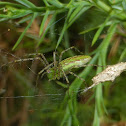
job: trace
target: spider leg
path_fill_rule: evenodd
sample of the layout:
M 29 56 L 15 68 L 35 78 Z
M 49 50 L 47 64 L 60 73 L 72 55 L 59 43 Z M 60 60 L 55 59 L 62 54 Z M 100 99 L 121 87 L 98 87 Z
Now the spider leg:
M 70 71 L 69 73 L 72 75 L 85 82 L 85 80 L 74 73 Z
M 38 56 L 39 57 L 40 56 L 41 61 L 44 65 L 45 66 L 49 65 L 49 64 L 44 55 L 45 54 L 39 53 L 31 53 L 33 54 L 28 54 L 28 56 Z
M 57 66 L 56 56 L 56 52 L 53 52 L 53 56 L 54 64 L 54 68 L 58 67 Z
M 73 46 L 61 52 L 59 59 L 59 63 L 60 63 L 62 59 L 62 55 L 66 52 L 72 49 L 76 49 L 74 50 L 77 51 L 82 54 L 83 54 L 83 53 L 79 51 L 76 47 Z
M 36 89 L 37 87 L 40 74 L 37 75 L 36 84 Z M 43 78 L 43 76 L 48 72 L 44 72 L 43 74 L 42 72 L 41 78 Z
M 49 64 L 44 55 L 44 54 L 39 53 L 38 55 L 40 55 L 43 59 L 45 62 L 46 66 L 49 65 Z
M 36 88 L 38 84 L 39 76 L 40 76 L 40 74 L 42 74 L 41 77 L 43 77 L 47 72 L 44 72 L 45 70 L 47 70 L 50 66 L 52 66 L 54 63 L 52 63 L 45 67 L 44 69 L 41 70 L 41 71 L 38 73 L 38 75 L 37 75 L 37 79 L 36 79 Z M 44 72 L 44 73 L 43 72 Z
M 43 72 L 41 76 L 42 79 L 44 75 L 48 73 L 47 72 Z
M 51 66 L 55 63 L 54 62 L 50 64 L 43 69 L 38 73 L 40 75 L 41 74 Z
M 38 57 L 34 58 L 21 59 L 9 62 L 5 64 L 1 65 L 1 67 L 0 68 L 1 68 L 10 64 L 21 62 L 30 61 L 36 60 L 34 59 L 40 60 L 40 58 Z
M 41 77 L 43 77 L 47 72 L 44 72 L 45 70 L 47 70 L 49 67 L 51 67 L 54 63 L 52 63 L 48 65 L 38 73 L 38 75 L 37 75 L 37 79 L 36 79 L 36 88 L 38 84 L 39 76 L 40 76 L 40 74 L 42 74 Z M 44 72 L 44 73 L 43 72 Z
M 62 71 L 67 83 L 69 83 L 69 81 L 63 69 L 62 70 Z

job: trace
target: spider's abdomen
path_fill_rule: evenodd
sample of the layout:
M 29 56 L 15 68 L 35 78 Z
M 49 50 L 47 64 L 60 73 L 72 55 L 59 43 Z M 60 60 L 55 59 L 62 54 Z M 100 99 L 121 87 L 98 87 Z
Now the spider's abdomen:
M 91 60 L 91 57 L 90 56 L 82 55 L 77 55 L 79 56 L 74 56 L 61 61 L 59 64 L 62 68 L 64 72 L 66 72 L 72 69 L 73 68 L 77 68 L 86 66 L 84 65 Z

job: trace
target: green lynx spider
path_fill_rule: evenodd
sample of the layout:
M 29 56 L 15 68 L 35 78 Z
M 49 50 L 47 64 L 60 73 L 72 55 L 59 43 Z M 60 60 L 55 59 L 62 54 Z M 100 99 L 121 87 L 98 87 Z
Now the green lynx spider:
M 62 59 L 63 52 L 64 54 L 65 52 L 70 50 L 71 49 L 75 49 L 80 52 L 79 50 L 74 47 L 71 47 L 67 49 L 63 51 L 62 51 L 59 57 L 59 61 L 56 61 L 56 52 L 53 53 L 53 58 L 54 62 L 50 64 L 48 62 L 42 53 L 41 56 L 43 59 L 45 66 L 45 68 L 41 70 L 38 74 L 39 75 L 43 76 L 44 74 L 48 74 L 47 75 L 49 79 L 50 80 L 54 80 L 58 79 L 58 80 L 63 77 L 65 77 L 67 83 L 69 83 L 69 81 L 66 75 L 67 74 L 71 74 L 80 79 L 84 81 L 84 80 L 85 79 L 81 78 L 72 72 L 71 71 L 72 68 L 75 68 L 84 67 L 86 63 L 90 61 L 91 57 L 89 56 L 83 55 L 79 55 L 67 58 L 63 60 Z M 53 67 L 50 66 L 54 65 L 53 66 Z
M 74 68 L 78 68 L 86 66 L 85 64 L 90 61 L 91 57 L 86 55 L 79 55 L 67 58 L 63 60 L 62 59 L 62 55 L 66 52 L 72 49 L 74 49 L 78 51 L 79 53 L 80 51 L 78 49 L 73 46 L 69 48 L 61 52 L 61 53 L 59 57 L 59 61 L 56 61 L 56 52 L 53 53 L 53 59 L 54 61 L 50 64 L 49 64 L 44 55 L 40 53 L 38 54 L 29 54 L 29 56 L 33 55 L 37 55 L 37 57 L 35 58 L 22 59 L 16 60 L 13 62 L 9 62 L 9 64 L 11 63 L 31 60 L 31 61 L 35 59 L 41 60 L 44 65 L 44 69 L 42 69 L 38 74 L 38 78 L 41 75 L 42 78 L 46 73 L 49 80 L 54 80 L 58 79 L 58 80 L 63 77 L 65 77 L 67 83 L 69 83 L 69 81 L 66 75 L 69 74 L 71 74 L 76 77 L 84 81 L 84 79 L 76 75 L 76 74 L 70 71 Z

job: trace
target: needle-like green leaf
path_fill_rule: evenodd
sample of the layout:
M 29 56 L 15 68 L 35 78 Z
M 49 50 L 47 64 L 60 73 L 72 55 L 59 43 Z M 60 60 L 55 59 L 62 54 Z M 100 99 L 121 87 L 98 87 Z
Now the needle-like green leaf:
M 59 8 L 63 7 L 63 4 L 57 0 L 47 0 L 49 3 Z
M 34 4 L 27 0 L 13 0 L 29 8 L 36 7 Z
M 48 24 L 48 25 L 45 30 L 45 31 L 42 36 L 40 40 L 37 45 L 37 47 L 41 44 L 46 34 L 53 23 L 55 19 L 56 13 L 52 16 L 52 17 L 49 23 Z
M 40 29 L 39 35 L 40 37 L 43 32 L 44 28 L 44 27 L 46 23 L 47 19 L 49 15 L 49 10 L 47 10 L 41 24 Z
M 122 53 L 120 57 L 119 61 L 120 63 L 123 59 L 124 58 L 126 57 L 126 48 L 125 48 Z
M 63 29 L 62 30 L 59 38 L 57 43 L 56 48 L 57 49 L 62 39 L 66 29 L 67 29 L 67 26 L 69 17 L 71 14 L 73 10 L 74 9 L 70 9 L 66 18 Z
M 79 14 L 81 10 L 87 6 L 89 6 L 89 3 L 87 2 L 81 2 L 79 6 L 78 4 L 77 6 L 71 15 L 68 22 L 72 22 L 70 21 L 75 20 L 73 19 L 77 16 L 76 20 L 78 18 L 77 14 L 78 16 L 78 12 Z
M 29 28 L 36 17 L 37 15 L 37 13 L 34 13 L 32 18 L 30 22 L 27 27 L 26 27 L 24 31 L 20 36 L 16 43 L 12 49 L 13 50 L 18 46 L 24 36 L 26 32 Z
M 106 25 L 110 17 L 109 17 L 107 18 L 106 19 L 104 23 L 103 23 L 96 33 L 94 37 L 92 43 L 92 47 L 98 39 L 98 38 L 100 35 L 103 29 Z

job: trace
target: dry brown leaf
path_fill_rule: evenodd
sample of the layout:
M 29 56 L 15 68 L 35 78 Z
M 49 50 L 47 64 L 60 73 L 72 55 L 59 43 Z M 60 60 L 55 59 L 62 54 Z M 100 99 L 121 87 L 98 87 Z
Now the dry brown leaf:
M 92 78 L 93 84 L 89 87 L 83 90 L 85 91 L 82 92 L 85 92 L 90 89 L 102 82 L 111 81 L 113 82 L 115 79 L 117 77 L 124 71 L 126 70 L 126 62 L 122 62 L 114 65 L 111 65 L 107 66 L 107 68 L 98 74 L 94 77 Z

